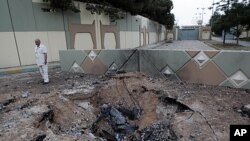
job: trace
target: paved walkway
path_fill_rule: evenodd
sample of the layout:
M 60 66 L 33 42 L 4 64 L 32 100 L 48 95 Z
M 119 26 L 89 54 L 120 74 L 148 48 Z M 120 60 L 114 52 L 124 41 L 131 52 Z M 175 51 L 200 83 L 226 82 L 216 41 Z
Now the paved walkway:
M 173 41 L 173 43 L 166 43 L 159 46 L 154 47 L 153 49 L 160 49 L 177 50 L 217 50 L 207 45 L 201 41 L 195 40 L 183 40 L 181 41 Z
M 239 41 L 239 45 L 247 47 L 250 47 L 250 42 L 244 41 Z M 223 42 L 223 39 L 220 37 L 212 37 L 212 40 L 220 42 Z M 236 45 L 236 40 L 226 40 L 226 43 L 235 43 Z

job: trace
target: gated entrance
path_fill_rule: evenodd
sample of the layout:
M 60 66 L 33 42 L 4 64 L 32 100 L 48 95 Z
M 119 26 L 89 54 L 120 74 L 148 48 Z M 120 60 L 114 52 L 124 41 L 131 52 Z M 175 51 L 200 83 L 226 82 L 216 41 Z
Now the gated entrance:
M 199 29 L 195 28 L 191 28 L 187 29 L 179 29 L 178 32 L 178 40 L 198 40 L 199 38 Z

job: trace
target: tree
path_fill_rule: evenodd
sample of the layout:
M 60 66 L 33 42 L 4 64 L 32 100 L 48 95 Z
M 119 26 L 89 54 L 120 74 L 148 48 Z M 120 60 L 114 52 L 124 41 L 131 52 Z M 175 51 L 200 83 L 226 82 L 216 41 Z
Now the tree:
M 248 32 L 250 29 L 250 2 L 246 3 L 245 4 L 244 10 L 245 14 L 244 12 L 244 17 L 242 17 L 242 22 L 244 26 L 245 24 L 245 28 L 247 32 L 247 37 L 249 37 Z
M 225 44 L 225 39 L 226 33 L 231 33 L 237 37 L 237 45 L 238 43 L 239 37 L 241 34 L 244 28 L 245 27 L 249 28 L 250 22 L 250 6 L 248 1 L 244 0 L 240 2 L 237 0 L 222 0 L 219 2 L 215 4 L 219 5 L 216 7 L 216 11 L 221 11 L 222 13 L 223 14 L 218 14 L 218 12 L 215 13 L 218 15 L 213 15 L 210 20 L 210 22 L 214 22 L 213 23 L 212 31 L 219 33 L 223 31 L 224 31 L 223 44 Z
M 218 4 L 218 5 L 216 9 L 217 10 L 223 11 L 224 13 L 225 14 L 221 16 L 221 22 L 220 20 L 221 26 L 223 28 L 221 28 L 224 33 L 223 36 L 223 45 L 225 45 L 225 38 L 227 33 L 229 33 L 231 26 L 229 15 L 228 17 L 227 14 L 228 10 L 229 12 L 230 6 L 231 1 L 234 1 L 232 0 L 222 0 L 216 4 Z
M 231 22 L 230 27 L 232 27 L 232 31 L 231 33 L 235 36 L 237 37 L 237 45 L 239 42 L 239 37 L 241 34 L 244 28 L 245 24 L 243 21 L 246 15 L 245 14 L 245 5 L 242 3 L 233 3 L 231 7 L 231 9 L 226 12 L 226 15 L 230 21 Z
M 223 30 L 222 27 L 223 22 L 222 24 L 222 18 L 221 20 L 222 16 L 220 13 L 216 12 L 215 12 L 211 18 L 209 22 L 209 26 L 210 24 L 211 26 L 212 29 L 211 29 L 216 35 L 220 35 L 221 37 L 222 33 Z
M 150 0 L 142 10 L 139 14 L 143 15 L 144 16 L 149 18 L 150 19 L 157 21 L 162 24 L 165 25 L 166 25 L 167 29 L 172 29 L 172 27 L 174 24 L 174 15 L 171 13 L 170 13 L 173 8 L 173 4 L 171 0 Z

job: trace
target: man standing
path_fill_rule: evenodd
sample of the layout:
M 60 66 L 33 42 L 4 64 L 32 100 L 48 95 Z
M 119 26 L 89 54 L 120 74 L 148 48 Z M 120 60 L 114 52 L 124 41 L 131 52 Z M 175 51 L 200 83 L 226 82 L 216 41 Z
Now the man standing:
M 45 45 L 44 47 L 43 43 L 42 45 L 40 39 L 36 39 L 35 42 L 36 45 L 35 50 L 36 58 L 36 62 L 39 68 L 39 70 L 42 76 L 43 80 L 43 84 L 47 84 L 49 83 L 48 72 L 47 54 L 47 49 Z

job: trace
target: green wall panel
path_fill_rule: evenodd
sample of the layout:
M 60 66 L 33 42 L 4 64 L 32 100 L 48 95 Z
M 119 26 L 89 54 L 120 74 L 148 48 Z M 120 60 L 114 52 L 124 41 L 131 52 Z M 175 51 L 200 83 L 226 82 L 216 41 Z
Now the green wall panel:
M 249 82 L 240 88 L 249 89 L 250 89 L 250 81 L 247 81 Z
M 149 60 L 151 59 L 147 57 L 149 56 L 144 56 L 146 55 L 141 53 L 143 52 L 138 52 L 140 53 L 140 57 L 139 61 L 140 65 L 140 72 L 143 72 L 153 77 L 159 77 L 163 79 L 166 79 L 166 77 L 156 68 L 154 63 Z
M 4 32 L 5 31 L 12 31 L 11 18 L 12 16 L 12 20 L 15 32 L 36 31 L 65 31 L 63 30 L 69 31 L 69 23 L 75 23 L 80 24 L 80 13 L 75 13 L 71 11 L 68 11 L 64 12 L 64 17 L 61 11 L 51 12 L 45 12 L 41 9 L 44 8 L 49 8 L 49 4 L 37 3 L 33 3 L 32 0 L 9 0 L 10 14 L 9 13 L 8 5 L 7 0 L 1 0 L 0 3 L 0 18 L 5 20 L 1 20 L 0 25 L 0 31 Z
M 8 32 L 13 31 L 12 29 L 11 20 L 9 12 L 7 0 L 0 0 L 0 20 L 1 18 L 0 27 L 0 32 Z
M 87 55 L 84 51 L 74 50 L 68 50 L 66 51 L 59 51 L 60 59 L 60 64 L 63 71 L 69 71 L 74 62 L 76 62 L 79 66 L 83 63 L 84 59 L 88 56 Z
M 228 80 L 224 81 L 224 82 L 220 84 L 220 86 L 229 87 L 236 87 Z
M 44 8 L 49 8 L 49 6 L 48 4 L 34 3 L 33 4 L 33 8 L 35 20 L 36 28 L 37 31 L 64 31 L 64 27 L 63 18 L 61 11 L 51 12 L 45 12 L 41 9 Z
M 99 54 L 98 58 L 100 58 L 103 63 L 107 66 L 110 66 L 114 61 L 118 67 L 118 68 L 122 67 L 131 55 L 133 55 L 134 50 L 101 50 L 100 54 Z
M 230 51 L 224 51 L 222 52 L 214 58 L 213 59 L 213 60 L 226 74 L 229 77 L 239 70 L 241 70 L 246 74 L 249 79 L 250 77 L 250 52 L 246 51 L 245 52 L 241 51 L 242 52 Z
M 150 60 L 155 66 L 158 70 L 162 70 L 166 65 L 170 66 L 175 72 L 177 71 L 185 64 L 190 60 L 190 57 L 183 51 L 164 50 L 157 50 L 153 49 L 151 50 L 141 50 L 141 53 L 145 56 L 150 59 Z
M 139 71 L 139 64 L 138 60 L 139 56 L 139 52 L 138 51 L 134 51 L 133 55 L 129 57 L 129 58 L 126 62 L 122 67 L 121 70 L 123 70 L 127 72 Z
M 14 31 L 35 31 L 36 27 L 35 26 L 35 22 L 33 13 L 32 2 L 31 0 L 9 0 L 9 5 L 11 13 L 13 23 L 14 27 Z

